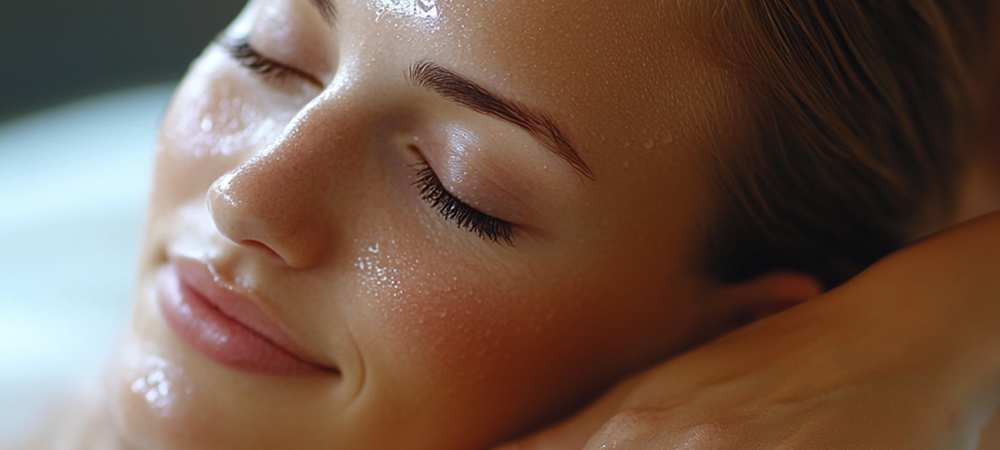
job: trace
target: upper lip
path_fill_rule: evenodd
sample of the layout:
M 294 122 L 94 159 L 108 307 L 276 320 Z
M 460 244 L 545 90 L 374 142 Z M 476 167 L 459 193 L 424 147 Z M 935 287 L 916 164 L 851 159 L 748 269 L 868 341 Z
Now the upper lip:
M 180 281 L 187 285 L 220 311 L 224 315 L 240 323 L 281 349 L 300 360 L 323 370 L 337 372 L 333 366 L 323 363 L 308 351 L 293 338 L 271 312 L 261 306 L 261 302 L 246 289 L 231 282 L 220 274 L 214 265 L 186 259 L 175 261 Z

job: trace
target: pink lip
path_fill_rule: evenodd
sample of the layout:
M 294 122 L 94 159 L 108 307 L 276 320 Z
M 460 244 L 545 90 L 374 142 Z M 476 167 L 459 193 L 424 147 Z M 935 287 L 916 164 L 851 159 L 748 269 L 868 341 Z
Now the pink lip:
M 200 353 L 219 364 L 247 372 L 276 375 L 338 374 L 336 370 L 317 363 L 283 330 L 275 319 L 267 314 L 251 299 L 237 292 L 235 288 L 219 281 L 205 265 L 192 261 L 183 260 L 169 263 L 159 271 L 157 281 L 158 301 L 166 322 L 180 338 Z

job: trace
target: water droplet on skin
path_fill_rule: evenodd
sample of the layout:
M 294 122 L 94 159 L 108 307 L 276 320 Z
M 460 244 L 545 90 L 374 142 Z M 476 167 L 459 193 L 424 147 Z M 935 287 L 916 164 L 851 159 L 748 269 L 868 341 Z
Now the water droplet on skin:
M 624 169 L 628 169 L 630 166 L 630 161 L 626 161 L 624 162 L 623 162 L 622 166 Z
M 202 132 L 208 133 L 212 131 L 214 124 L 211 118 L 206 116 L 201 119 L 200 126 Z
M 644 147 L 647 149 L 651 149 L 653 148 L 655 144 L 653 140 L 650 139 L 649 141 L 648 139 L 644 145 Z
M 180 371 L 173 367 L 164 359 L 154 356 L 147 356 L 143 362 L 136 368 L 140 371 L 129 386 L 131 392 L 141 397 L 155 413 L 164 416 L 170 414 L 174 404 L 178 398 L 178 393 L 174 382 L 181 376 Z M 191 391 L 190 387 L 182 390 L 182 395 L 189 395 Z
M 661 140 L 664 144 L 669 144 L 673 142 L 674 141 L 674 137 L 672 135 L 668 135 Z

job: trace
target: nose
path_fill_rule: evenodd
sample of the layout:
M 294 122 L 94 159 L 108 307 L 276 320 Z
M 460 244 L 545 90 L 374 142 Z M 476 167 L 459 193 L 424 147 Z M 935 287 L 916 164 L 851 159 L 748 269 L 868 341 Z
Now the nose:
M 300 113 L 277 139 L 269 146 L 214 182 L 208 192 L 208 206 L 217 229 L 232 242 L 294 268 L 304 268 L 316 265 L 328 256 L 337 231 L 338 213 L 346 196 L 335 193 L 346 184 L 361 180 L 357 172 L 348 168 L 364 166 L 360 162 L 366 152 L 357 150 L 365 129 L 360 112 L 340 107 L 350 101 L 333 97 L 323 101 L 316 101 Z

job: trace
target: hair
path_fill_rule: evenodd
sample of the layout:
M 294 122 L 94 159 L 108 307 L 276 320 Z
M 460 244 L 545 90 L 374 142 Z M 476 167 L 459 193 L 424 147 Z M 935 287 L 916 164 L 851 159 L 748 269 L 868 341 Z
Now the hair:
M 989 69 L 986 48 L 993 0 L 724 0 L 713 13 L 709 30 L 715 55 L 736 80 L 744 107 L 737 115 L 741 125 L 712 173 L 721 200 L 709 238 L 708 270 L 726 282 L 739 282 L 773 270 L 791 270 L 815 275 L 827 288 L 832 288 L 903 245 L 948 223 L 977 105 L 974 100 Z

